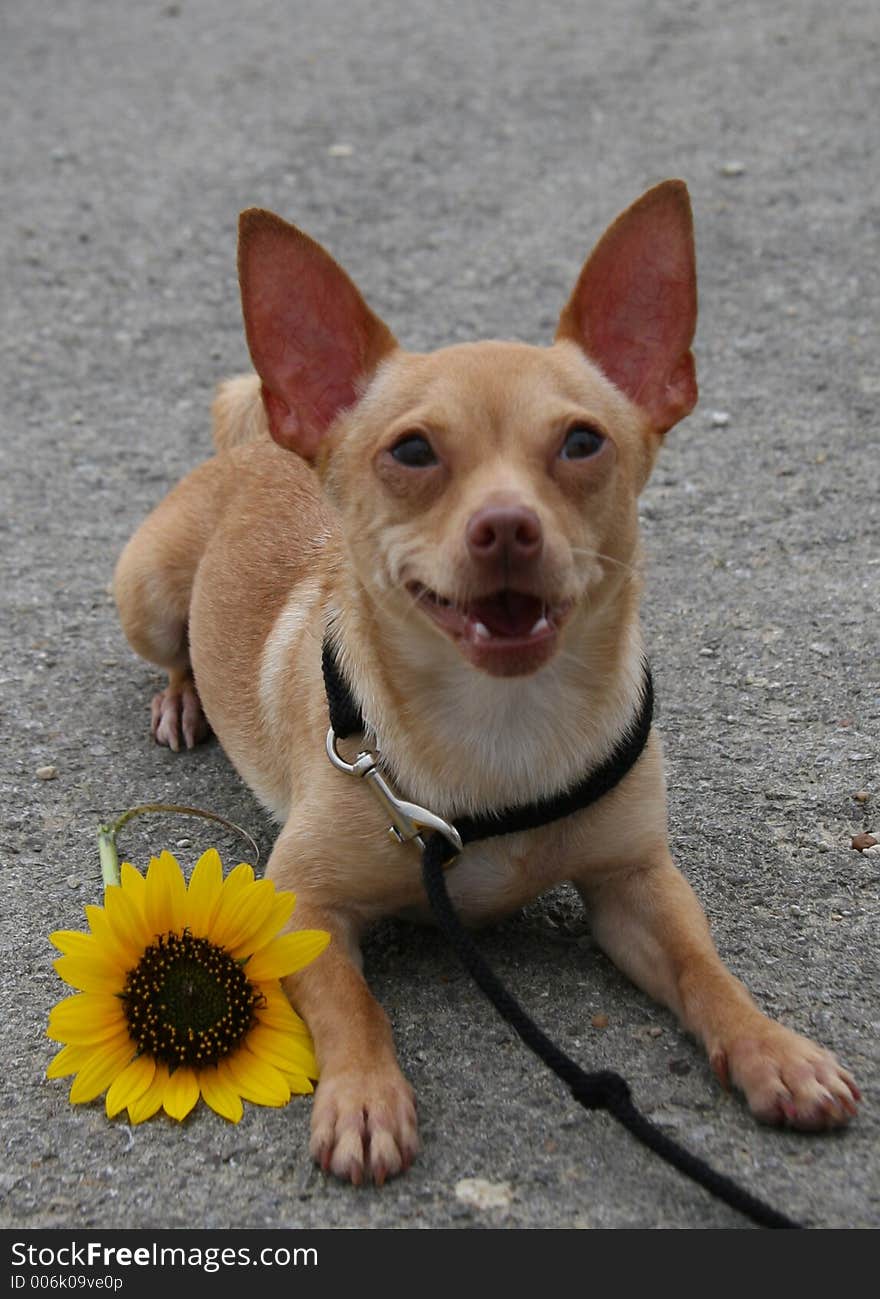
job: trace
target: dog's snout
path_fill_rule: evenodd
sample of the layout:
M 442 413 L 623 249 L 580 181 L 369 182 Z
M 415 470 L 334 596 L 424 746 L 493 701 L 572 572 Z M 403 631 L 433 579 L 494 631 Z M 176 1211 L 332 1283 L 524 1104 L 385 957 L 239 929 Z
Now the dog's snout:
M 515 563 L 536 560 L 543 546 L 543 535 L 540 521 L 535 512 L 525 506 L 489 506 L 475 512 L 469 520 L 466 531 L 466 540 L 469 554 L 480 563 L 505 561 Z

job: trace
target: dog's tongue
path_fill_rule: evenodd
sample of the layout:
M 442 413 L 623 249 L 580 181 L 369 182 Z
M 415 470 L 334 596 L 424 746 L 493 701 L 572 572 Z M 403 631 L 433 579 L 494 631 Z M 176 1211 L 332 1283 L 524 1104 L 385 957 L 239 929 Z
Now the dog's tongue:
M 470 618 L 482 624 L 493 636 L 526 637 L 543 615 L 543 601 L 535 596 L 508 590 L 504 590 L 490 597 L 471 602 L 468 608 Z

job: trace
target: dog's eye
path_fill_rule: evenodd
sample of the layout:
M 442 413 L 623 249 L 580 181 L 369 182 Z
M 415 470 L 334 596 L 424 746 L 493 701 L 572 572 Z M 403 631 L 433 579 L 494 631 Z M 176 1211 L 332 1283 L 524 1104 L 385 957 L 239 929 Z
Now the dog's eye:
M 594 429 L 586 425 L 576 425 L 568 431 L 559 453 L 561 459 L 568 460 L 584 459 L 594 455 L 601 449 L 605 441 L 604 436 Z
M 417 433 L 409 433 L 400 438 L 390 449 L 390 454 L 398 463 L 411 468 L 425 468 L 437 464 L 437 457 L 429 441 L 424 435 Z

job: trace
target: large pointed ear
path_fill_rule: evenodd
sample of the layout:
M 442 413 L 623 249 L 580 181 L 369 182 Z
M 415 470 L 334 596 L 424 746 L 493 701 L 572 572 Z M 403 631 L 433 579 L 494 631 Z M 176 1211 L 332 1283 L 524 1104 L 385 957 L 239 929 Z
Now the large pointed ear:
M 690 349 L 696 325 L 697 305 L 695 259 L 692 214 L 686 185 L 681 180 L 668 180 L 647 191 L 609 227 L 586 262 L 568 304 L 562 312 L 556 337 L 576 342 L 615 384 L 646 412 L 656 433 L 662 434 L 692 410 L 698 397 L 693 354 Z
M 271 212 L 252 208 L 240 214 L 238 264 L 246 336 L 253 363 L 262 381 L 262 394 L 272 436 L 278 443 L 312 460 L 323 436 L 340 411 L 353 404 L 380 361 L 397 346 L 393 336 L 381 320 L 373 314 L 348 276 L 319 244 Z

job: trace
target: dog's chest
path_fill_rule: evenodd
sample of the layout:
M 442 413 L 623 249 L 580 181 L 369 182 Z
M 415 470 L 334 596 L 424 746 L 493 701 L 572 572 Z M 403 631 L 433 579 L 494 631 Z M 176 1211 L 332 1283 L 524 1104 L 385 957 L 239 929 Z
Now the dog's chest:
M 495 921 L 518 910 L 543 892 L 570 877 L 571 872 L 566 853 L 560 851 L 560 836 L 549 830 L 506 836 L 468 845 L 460 857 L 447 869 L 446 882 L 449 896 L 460 918 L 467 924 L 478 925 Z M 407 909 L 405 914 L 413 919 L 430 920 L 427 902 Z

